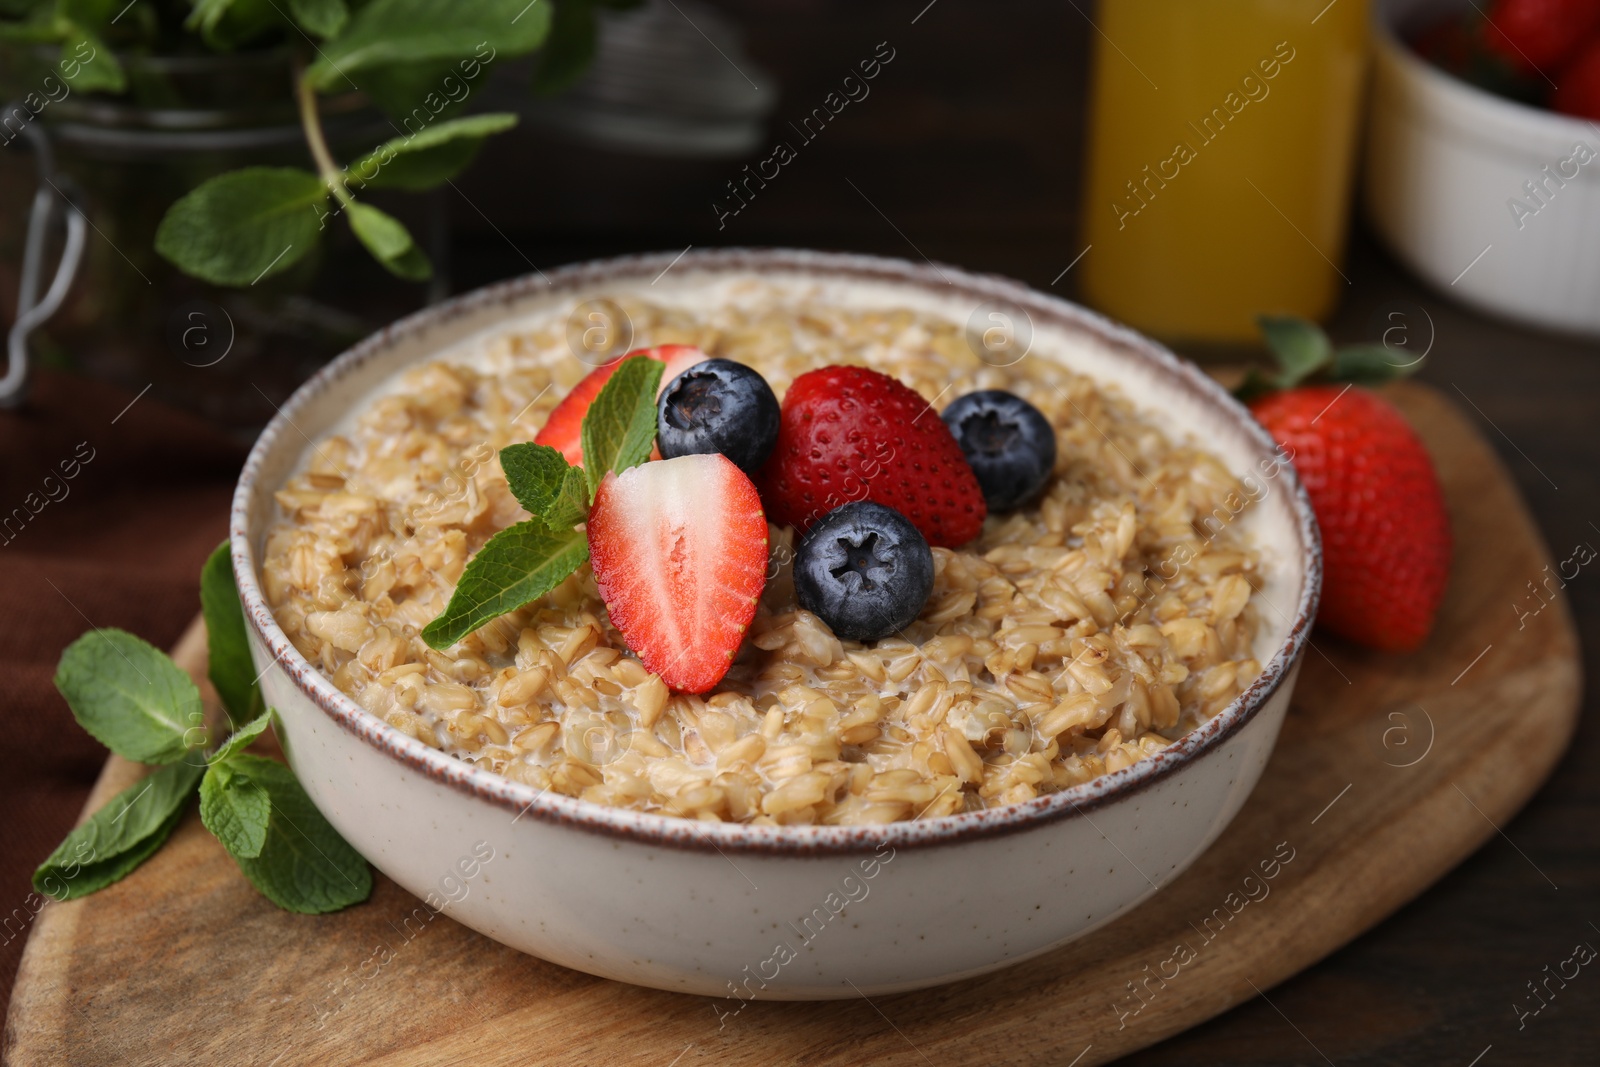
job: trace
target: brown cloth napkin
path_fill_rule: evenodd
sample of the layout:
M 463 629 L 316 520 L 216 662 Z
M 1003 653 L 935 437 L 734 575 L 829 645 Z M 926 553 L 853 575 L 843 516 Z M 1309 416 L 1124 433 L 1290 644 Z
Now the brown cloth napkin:
M 26 408 L 0 412 L 0 784 L 0 1005 L 9 1005 L 14 977 L 32 921 L 30 874 L 73 826 L 107 753 L 77 725 L 51 681 L 63 647 L 92 627 L 122 627 L 161 648 L 170 648 L 198 610 L 198 571 L 208 554 L 226 535 L 228 505 L 245 450 L 213 426 L 154 401 L 92 380 L 40 370 Z

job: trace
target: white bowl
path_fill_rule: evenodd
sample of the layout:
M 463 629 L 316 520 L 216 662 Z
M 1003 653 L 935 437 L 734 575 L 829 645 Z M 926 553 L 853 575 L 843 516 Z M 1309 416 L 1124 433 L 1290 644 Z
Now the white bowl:
M 1317 529 L 1301 485 L 1249 414 L 1204 374 L 1153 343 L 1074 305 L 1000 279 L 893 260 L 807 252 L 730 250 L 686 255 L 654 286 L 673 256 L 646 256 L 581 265 L 479 291 L 410 317 L 355 347 L 302 387 L 265 430 L 246 463 L 232 507 L 233 563 L 267 703 L 278 710 L 283 748 L 312 799 L 350 843 L 399 885 L 495 940 L 584 972 L 659 988 L 715 996 L 815 999 L 896 992 L 973 975 L 1032 956 L 1080 936 L 1131 908 L 1187 867 L 1225 827 L 1251 792 L 1277 738 L 1317 600 L 1321 565 Z M 534 316 L 566 313 L 579 302 L 621 292 L 697 298 L 711 286 L 753 276 L 775 284 L 815 286 L 818 298 L 930 309 L 964 320 L 982 304 L 1031 321 L 1033 358 L 1054 358 L 1125 390 L 1175 434 L 1193 433 L 1237 473 L 1252 472 L 1266 495 L 1239 519 L 1261 550 L 1270 612 L 1256 651 L 1264 672 L 1232 705 L 1158 755 L 1084 785 L 1013 806 L 883 827 L 761 827 L 699 822 L 600 806 L 523 786 L 427 747 L 365 712 L 298 654 L 273 619 L 258 586 L 256 559 L 281 486 L 314 441 L 398 369 Z
M 1380 0 L 1374 11 L 1374 78 L 1369 108 L 1364 187 L 1367 211 L 1377 231 L 1410 268 L 1443 292 L 1481 309 L 1522 323 L 1600 336 L 1600 133 L 1593 123 L 1497 97 L 1439 70 L 1410 50 L 1401 37 L 1442 13 L 1465 9 L 1474 0 Z M 1592 159 L 1579 164 L 1574 151 L 1581 144 Z M 1535 200 L 1524 184 L 1531 182 L 1546 190 Z

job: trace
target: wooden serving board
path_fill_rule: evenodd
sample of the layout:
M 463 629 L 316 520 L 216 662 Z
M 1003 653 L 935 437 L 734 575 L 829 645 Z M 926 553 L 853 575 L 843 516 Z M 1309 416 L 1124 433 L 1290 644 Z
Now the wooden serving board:
M 1498 458 L 1460 412 L 1433 390 L 1407 384 L 1390 392 L 1426 440 L 1440 468 L 1452 514 L 1458 557 L 1439 628 L 1424 650 L 1404 658 L 1368 653 L 1320 635 L 1307 659 L 1282 737 L 1256 791 L 1231 827 L 1193 867 L 1135 912 L 1072 945 L 988 976 L 908 995 L 823 1003 L 754 1003 L 719 1025 L 720 1002 L 595 979 L 507 949 L 448 920 L 429 924 L 409 942 L 400 922 L 419 903 L 382 876 L 370 902 L 334 916 L 302 917 L 279 911 L 251 888 L 192 813 L 153 859 L 120 884 L 77 902 L 47 905 L 34 924 L 11 1003 L 4 1058 L 14 1067 L 168 1064 L 376 1065 L 636 1063 L 667 1067 L 701 1064 L 1096 1064 L 1170 1036 L 1271 988 L 1387 917 L 1485 842 L 1537 789 L 1564 750 L 1575 726 L 1580 682 L 1574 627 L 1562 599 L 1519 623 L 1514 609 L 1551 559 Z M 142 771 L 112 758 L 85 810 L 93 810 Z M 179 662 L 201 674 L 204 636 L 195 630 L 178 647 Z

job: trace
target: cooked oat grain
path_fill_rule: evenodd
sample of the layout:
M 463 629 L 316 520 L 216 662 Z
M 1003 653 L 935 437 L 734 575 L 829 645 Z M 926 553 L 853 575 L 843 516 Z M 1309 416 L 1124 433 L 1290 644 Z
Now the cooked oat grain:
M 837 639 L 820 619 L 794 606 L 788 530 L 772 530 L 773 573 L 745 647 L 718 691 L 703 697 L 673 694 L 625 650 L 585 567 L 541 600 L 486 625 L 444 653 L 427 648 L 418 631 L 443 609 L 470 555 L 497 531 L 523 518 L 494 457 L 501 446 L 531 439 L 559 398 L 587 368 L 568 354 L 560 324 L 500 338 L 486 363 L 440 359 L 414 369 L 360 413 L 349 433 L 322 440 L 277 497 L 283 515 L 267 535 L 261 578 L 269 604 L 295 647 L 368 711 L 418 740 L 518 781 L 604 804 L 701 819 L 773 824 L 892 822 L 1013 803 L 1090 780 L 1148 757 L 1223 708 L 1254 678 L 1256 556 L 1239 532 L 1210 517 L 1238 513 L 1244 490 L 1215 457 L 1169 438 L 1118 393 L 1043 357 L 1000 370 L 977 361 L 956 324 L 922 312 L 804 306 L 775 290 L 766 299 L 694 313 L 623 298 L 640 344 L 689 343 L 760 370 L 780 397 L 798 373 L 828 363 L 864 363 L 893 375 L 931 400 L 986 388 L 1012 389 L 1037 406 L 1058 430 L 1056 474 L 1036 506 L 987 521 L 981 538 L 959 550 L 935 549 L 936 585 L 919 620 L 898 635 L 867 646 Z

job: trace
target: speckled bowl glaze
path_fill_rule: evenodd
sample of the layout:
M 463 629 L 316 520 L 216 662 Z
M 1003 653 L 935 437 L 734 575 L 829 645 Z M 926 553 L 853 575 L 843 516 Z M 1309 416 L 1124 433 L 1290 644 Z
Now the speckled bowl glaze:
M 496 940 L 559 964 L 608 978 L 711 997 L 720 1014 L 750 998 L 815 999 L 893 993 L 975 975 L 1045 952 L 1115 919 L 1181 873 L 1228 825 L 1258 780 L 1278 735 L 1316 605 L 1322 571 L 1317 529 L 1302 487 L 1263 430 L 1213 381 L 1163 348 L 1082 308 L 1003 279 L 896 260 L 800 251 L 733 250 L 634 257 L 584 264 L 479 290 L 406 319 L 357 345 L 300 388 L 262 434 L 244 468 L 231 511 L 231 549 L 253 656 L 291 764 L 321 812 L 378 869 L 435 908 Z M 1174 435 L 1193 434 L 1235 473 L 1263 486 L 1259 501 L 1239 518 L 1262 553 L 1266 607 L 1257 653 L 1264 672 L 1232 705 L 1160 754 L 1086 784 L 1009 807 L 878 827 L 760 827 L 699 822 L 605 807 L 520 785 L 427 747 L 365 712 L 295 651 L 272 617 L 258 584 L 257 561 L 279 488 L 314 442 L 395 371 L 526 319 L 619 292 L 688 294 L 731 277 L 754 277 L 884 306 L 910 306 L 985 324 L 997 308 L 1032 337 L 1029 358 L 1056 359 L 1124 391 Z

